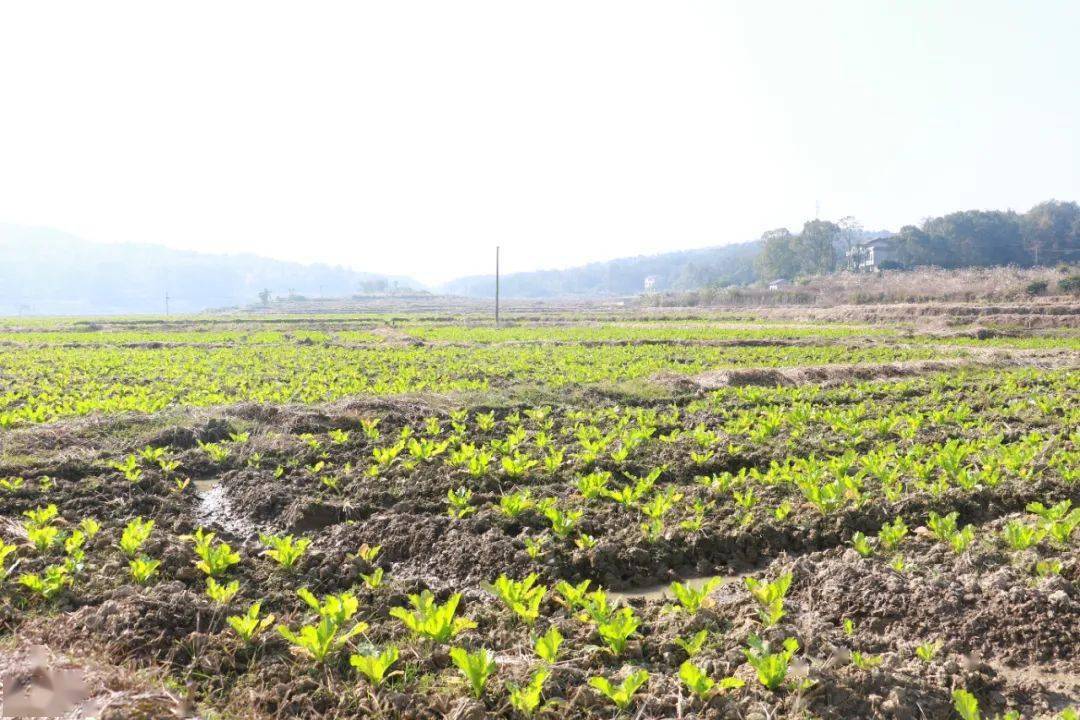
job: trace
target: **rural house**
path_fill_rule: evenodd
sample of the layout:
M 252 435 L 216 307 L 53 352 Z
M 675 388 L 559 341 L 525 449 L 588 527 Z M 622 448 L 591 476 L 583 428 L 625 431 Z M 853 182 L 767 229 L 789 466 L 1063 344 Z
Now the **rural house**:
M 899 256 L 895 238 L 878 238 L 855 245 L 846 251 L 847 269 L 859 272 L 873 272 L 887 267 L 899 265 Z

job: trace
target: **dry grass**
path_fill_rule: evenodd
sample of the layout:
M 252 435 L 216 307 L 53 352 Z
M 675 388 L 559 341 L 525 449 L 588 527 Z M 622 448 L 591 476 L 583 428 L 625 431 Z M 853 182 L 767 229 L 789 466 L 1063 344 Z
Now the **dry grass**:
M 861 273 L 843 272 L 800 280 L 785 289 L 773 291 L 766 287 L 709 289 L 687 293 L 659 296 L 657 300 L 661 305 L 774 306 L 796 305 L 826 306 L 895 303 L 972 302 L 1032 300 L 1028 287 L 1035 283 L 1046 283 L 1045 296 L 1049 299 L 1068 297 L 1059 287 L 1060 281 L 1080 272 L 1076 266 L 1067 268 L 1033 268 L 999 267 L 946 270 L 938 268 L 926 268 L 910 271 L 891 270 L 878 273 Z

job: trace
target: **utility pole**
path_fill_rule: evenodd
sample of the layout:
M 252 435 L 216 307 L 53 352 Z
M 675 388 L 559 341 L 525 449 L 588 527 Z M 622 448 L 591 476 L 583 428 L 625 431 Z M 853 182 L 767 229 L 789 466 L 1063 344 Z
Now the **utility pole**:
M 164 296 L 165 306 L 165 316 L 168 317 L 169 315 L 169 305 L 170 297 L 167 289 Z
M 500 259 L 500 247 L 496 246 L 495 273 L 495 323 L 497 328 L 499 324 L 499 305 L 500 283 L 500 275 L 499 271 Z

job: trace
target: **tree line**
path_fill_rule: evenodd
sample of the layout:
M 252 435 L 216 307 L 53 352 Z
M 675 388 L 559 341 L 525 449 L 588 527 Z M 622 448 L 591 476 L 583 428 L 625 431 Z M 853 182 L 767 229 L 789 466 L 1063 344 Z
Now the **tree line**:
M 919 225 L 907 225 L 889 239 L 892 247 L 891 260 L 880 265 L 881 269 L 932 266 L 948 268 L 1003 265 L 1034 266 L 1080 261 L 1080 207 L 1077 203 L 1051 200 L 1035 205 L 1028 212 L 967 210 L 925 220 Z M 805 223 L 801 233 L 795 235 L 785 228 L 768 231 L 762 235 L 762 250 L 756 262 L 757 274 L 763 279 L 828 273 L 844 267 L 847 250 L 869 238 L 851 217 L 837 222 L 815 220 Z

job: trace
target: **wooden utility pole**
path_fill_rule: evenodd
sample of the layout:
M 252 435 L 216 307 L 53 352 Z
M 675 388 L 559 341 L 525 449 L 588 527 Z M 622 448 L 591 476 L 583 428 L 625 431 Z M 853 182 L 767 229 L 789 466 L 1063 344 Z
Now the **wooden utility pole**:
M 499 269 L 500 253 L 500 249 L 498 245 L 496 248 L 495 277 L 495 323 L 497 328 L 499 324 L 499 311 L 500 277 Z

